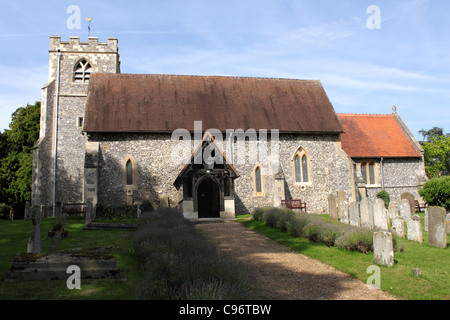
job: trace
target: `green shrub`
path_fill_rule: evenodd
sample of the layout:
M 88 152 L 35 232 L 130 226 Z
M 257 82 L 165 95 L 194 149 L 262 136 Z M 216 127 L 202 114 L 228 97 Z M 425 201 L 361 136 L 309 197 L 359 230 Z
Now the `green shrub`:
M 144 213 L 138 223 L 138 228 L 134 234 L 133 241 L 136 258 L 142 265 L 145 271 L 144 279 L 138 285 L 136 289 L 138 298 L 143 299 L 170 300 L 209 300 L 213 299 L 224 300 L 239 300 L 252 298 L 246 289 L 251 280 L 251 274 L 247 273 L 244 267 L 231 260 L 227 255 L 219 254 L 213 244 L 205 239 L 201 233 L 187 220 L 183 216 L 178 210 L 169 208 L 161 208 L 151 212 Z
M 364 253 L 368 253 L 373 251 L 373 231 L 344 224 L 338 224 L 327 221 L 322 217 L 305 213 L 295 213 L 292 211 L 280 208 L 266 208 L 262 210 L 255 211 L 257 219 L 264 222 L 267 225 L 285 231 L 289 232 L 292 236 L 305 238 L 312 242 L 317 242 L 322 243 L 328 246 L 336 246 L 347 250 L 358 251 Z
M 9 219 L 10 212 L 11 208 L 12 207 L 8 205 L 3 203 L 0 203 L 0 220 L 4 220 Z
M 157 205 L 151 201 L 149 200 L 145 200 L 140 204 L 140 208 L 142 211 L 143 212 L 153 211 L 157 209 Z
M 390 199 L 389 193 L 384 190 L 378 192 L 376 196 L 378 198 L 383 200 L 385 204 L 386 209 L 390 208 L 389 207 Z
M 115 219 L 137 219 L 137 205 L 122 204 L 124 205 L 112 205 L 104 203 L 98 203 L 96 207 L 96 219 L 114 220 Z
M 346 230 L 336 239 L 335 245 L 340 248 L 352 251 L 358 251 L 366 254 L 373 251 L 373 232 L 369 230 L 363 228 L 347 226 Z
M 271 209 L 272 208 L 256 208 L 253 214 L 253 218 L 257 221 L 262 221 L 264 213 L 267 211 Z
M 423 187 L 419 191 L 419 193 L 422 197 L 428 204 L 430 206 L 438 206 L 443 207 L 450 211 L 450 176 L 445 176 L 447 177 L 434 178 L 425 183 Z

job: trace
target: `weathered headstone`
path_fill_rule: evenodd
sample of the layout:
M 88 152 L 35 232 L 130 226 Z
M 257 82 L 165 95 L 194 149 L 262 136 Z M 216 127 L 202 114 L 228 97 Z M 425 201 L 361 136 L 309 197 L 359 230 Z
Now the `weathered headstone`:
M 339 220 L 341 223 L 348 224 L 349 222 L 349 215 L 348 217 L 349 211 L 348 213 L 349 205 L 347 201 L 342 201 L 344 202 L 339 203 L 339 209 L 338 207 L 339 213 L 338 211 L 339 216 Z
M 40 224 L 41 220 L 39 207 L 34 205 L 31 209 L 32 226 L 32 230 L 28 244 L 27 251 L 29 253 L 41 253 L 41 241 Z
M 93 206 L 93 202 L 91 198 L 90 198 L 86 200 L 86 205 L 85 220 L 85 224 L 87 225 L 93 221 L 93 212 L 94 208 Z
M 377 264 L 384 265 L 390 267 L 394 265 L 394 259 L 393 240 L 391 232 L 382 231 L 374 232 L 373 236 L 374 258 L 374 262 Z
M 328 209 L 330 217 L 330 219 L 336 221 L 338 220 L 337 207 L 337 202 L 336 197 L 334 194 L 330 194 L 328 197 Z
M 31 218 L 31 211 L 30 202 L 27 201 L 25 204 L 24 216 L 24 220 L 30 220 Z
M 401 194 L 401 199 L 406 199 L 409 201 L 410 209 L 410 213 L 412 217 L 415 213 L 415 200 L 414 195 L 408 192 L 405 192 Z
M 410 204 L 409 200 L 405 199 L 402 199 L 400 205 L 400 216 L 406 221 L 412 220 L 411 219 L 412 215 L 411 216 Z
M 447 246 L 446 218 L 446 209 L 439 207 L 433 206 L 428 208 L 428 223 L 429 227 L 428 236 L 428 240 L 430 245 L 440 248 L 446 248 Z
M 413 241 L 415 241 L 421 243 L 423 242 L 422 227 L 421 223 L 420 216 L 416 215 L 414 215 L 410 220 L 406 221 L 407 231 L 407 239 Z
M 450 234 L 450 213 L 448 213 L 447 216 L 446 221 L 447 229 L 447 233 Z
M 391 229 L 393 234 L 399 237 L 404 238 L 405 236 L 405 227 L 403 218 L 398 216 L 399 217 L 395 217 L 392 221 L 392 224 Z
M 399 215 L 399 209 L 396 202 L 394 201 L 392 201 L 389 203 L 388 214 L 389 219 L 393 220 L 395 218 Z
M 425 211 L 424 222 L 424 229 L 427 233 L 429 231 L 428 224 L 429 219 L 428 216 L 429 218 L 428 213 L 428 208 L 429 207 L 425 208 L 424 213 Z
M 379 230 L 388 231 L 388 222 L 387 215 L 385 209 L 385 204 L 383 200 L 381 199 L 376 199 L 375 202 L 373 212 L 374 210 L 374 226 L 376 230 Z
M 359 206 L 356 202 L 351 202 L 349 206 L 349 219 L 350 225 L 356 226 L 360 226 L 361 225 L 360 221 L 360 217 Z
M 338 190 L 336 193 L 338 207 L 341 202 L 347 201 L 347 197 L 345 192 L 341 190 Z
M 161 195 L 160 198 L 160 206 L 161 208 L 165 208 L 170 206 L 169 199 L 170 198 L 166 195 Z
M 365 228 L 373 229 L 374 225 L 373 212 L 373 205 L 369 199 L 370 198 L 362 198 L 360 204 L 361 225 L 361 226 Z

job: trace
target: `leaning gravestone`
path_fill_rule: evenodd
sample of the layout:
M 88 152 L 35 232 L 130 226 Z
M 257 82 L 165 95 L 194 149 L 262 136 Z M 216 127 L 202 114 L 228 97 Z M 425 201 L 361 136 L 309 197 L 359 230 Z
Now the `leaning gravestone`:
M 374 232 L 373 236 L 374 258 L 374 262 L 377 264 L 384 265 L 390 267 L 394 265 L 394 261 L 393 240 L 391 232 L 382 231 Z
M 360 204 L 361 226 L 365 228 L 373 229 L 374 226 L 373 221 L 374 221 L 373 216 L 373 205 L 369 199 L 370 198 L 363 198 L 360 202 Z
M 359 207 L 357 203 L 355 202 L 351 202 L 349 206 L 349 219 L 350 225 L 356 226 L 360 226 L 360 218 Z
M 436 247 L 442 248 L 446 248 L 447 246 L 446 218 L 446 210 L 443 208 L 434 206 L 428 208 L 428 225 L 429 229 L 428 234 L 428 240 L 430 245 Z
M 41 220 L 39 207 L 34 205 L 31 209 L 32 226 L 32 230 L 28 244 L 27 251 L 29 253 L 36 253 L 40 254 L 41 252 L 41 241 L 40 224 Z
M 407 192 L 406 192 L 401 194 L 401 199 L 407 199 L 409 203 L 410 207 L 410 213 L 412 217 L 415 213 L 415 199 L 414 197 L 411 193 Z
M 338 220 L 337 207 L 337 202 L 336 197 L 334 194 L 330 194 L 328 197 L 328 208 L 331 221 L 332 220 L 336 221 Z
M 376 230 L 379 230 L 388 231 L 388 221 L 385 209 L 385 204 L 383 200 L 381 199 L 376 199 L 374 207 L 374 226 Z
M 391 229 L 393 234 L 399 237 L 404 238 L 405 236 L 405 227 L 403 218 L 398 216 L 399 217 L 395 217 L 392 221 L 392 224 Z
M 412 215 L 411 214 L 410 204 L 409 200 L 405 199 L 402 199 L 400 205 L 400 216 L 406 221 L 411 220 Z
M 420 216 L 416 215 L 414 215 L 410 220 L 406 221 L 407 231 L 407 239 L 413 241 L 415 241 L 421 243 L 423 242 L 422 227 L 421 223 Z

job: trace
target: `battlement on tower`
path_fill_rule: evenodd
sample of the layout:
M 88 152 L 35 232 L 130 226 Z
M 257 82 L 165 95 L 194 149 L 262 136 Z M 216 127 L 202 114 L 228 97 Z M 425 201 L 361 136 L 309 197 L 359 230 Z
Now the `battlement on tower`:
M 64 52 L 83 52 L 87 53 L 92 52 L 98 53 L 102 52 L 107 53 L 118 53 L 118 39 L 112 37 L 108 38 L 107 42 L 99 42 L 98 37 L 94 37 L 92 36 L 88 37 L 88 41 L 80 41 L 79 36 L 70 36 L 68 41 L 61 41 L 61 36 L 50 36 L 50 53 L 59 51 Z

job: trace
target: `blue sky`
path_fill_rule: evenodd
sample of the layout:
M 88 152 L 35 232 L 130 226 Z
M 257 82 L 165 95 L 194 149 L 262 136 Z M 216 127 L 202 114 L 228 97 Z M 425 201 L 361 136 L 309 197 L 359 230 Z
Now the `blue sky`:
M 364 113 L 391 114 L 393 105 L 413 134 L 420 140 L 419 130 L 440 127 L 450 133 L 450 0 L 401 0 L 381 1 L 369 0 L 182 0 L 134 1 L 41 1 L 15 0 L 0 2 L 0 130 L 6 129 L 11 121 L 11 113 L 19 107 L 40 100 L 40 89 L 48 81 L 48 59 L 49 39 L 50 35 L 61 35 L 63 41 L 67 41 L 70 35 L 80 36 L 82 42 L 87 40 L 88 24 L 85 18 L 92 17 L 91 34 L 106 42 L 108 37 L 118 37 L 122 73 L 142 73 L 237 76 L 306 79 L 313 79 L 321 81 L 337 113 Z M 81 29 L 69 29 L 67 22 L 73 14 L 66 11 L 71 4 L 80 8 Z M 381 19 L 378 30 L 371 28 L 375 12 L 366 10 L 372 5 L 378 6 Z

